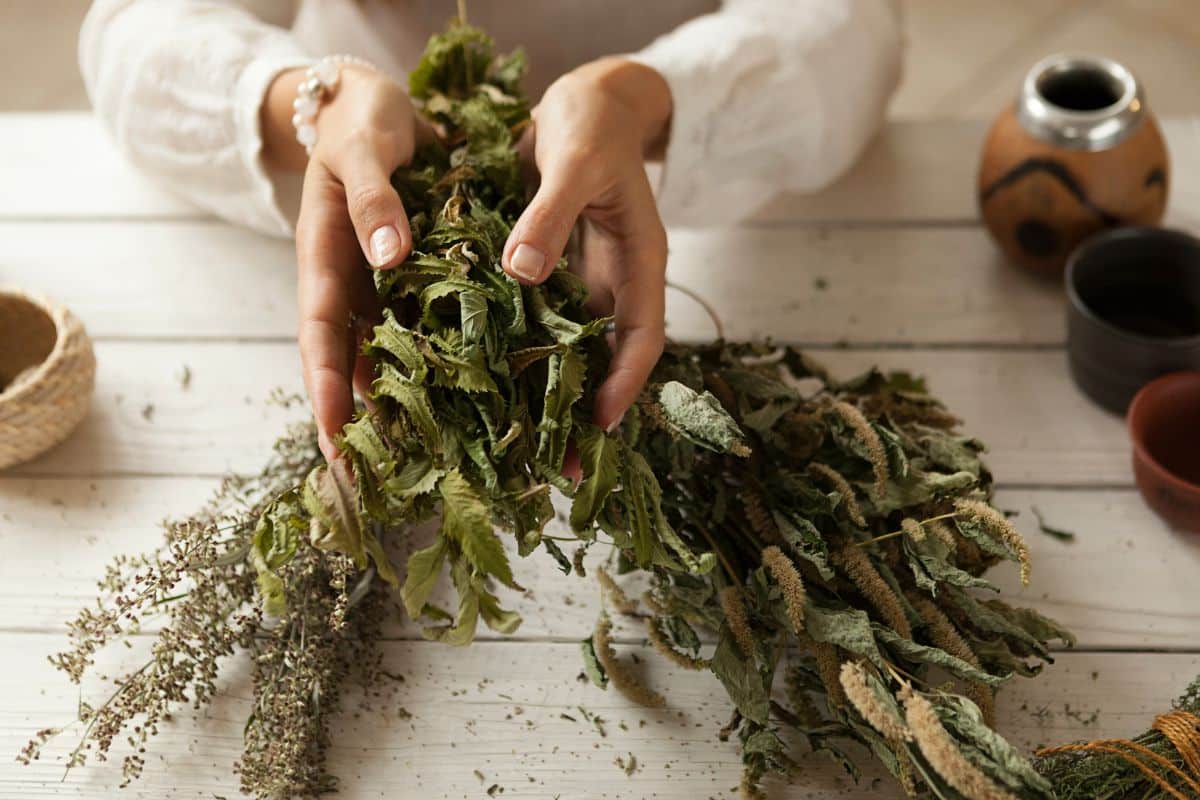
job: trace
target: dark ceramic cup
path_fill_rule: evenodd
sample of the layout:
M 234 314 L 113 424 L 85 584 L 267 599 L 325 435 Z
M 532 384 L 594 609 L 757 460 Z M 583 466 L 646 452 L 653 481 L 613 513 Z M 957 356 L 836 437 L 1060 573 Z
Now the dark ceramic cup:
M 1134 395 L 1148 382 L 1165 373 L 1200 368 L 1200 240 L 1180 231 L 1149 227 L 1120 228 L 1092 238 L 1075 251 L 1068 262 L 1066 274 L 1068 301 L 1068 350 L 1071 375 L 1081 390 L 1094 401 L 1115 413 L 1124 413 Z
M 1200 532 L 1200 372 L 1191 371 L 1172 373 L 1158 378 L 1141 389 L 1129 406 L 1128 425 L 1133 447 L 1133 465 L 1136 482 L 1147 504 L 1175 529 Z

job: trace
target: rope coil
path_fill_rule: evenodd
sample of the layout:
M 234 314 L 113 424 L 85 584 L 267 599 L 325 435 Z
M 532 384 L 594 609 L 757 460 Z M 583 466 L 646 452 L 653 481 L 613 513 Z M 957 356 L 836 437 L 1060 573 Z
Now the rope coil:
M 1106 739 L 1039 749 L 1034 753 L 1038 758 L 1069 753 L 1107 753 L 1121 758 L 1140 771 L 1164 792 L 1177 800 L 1194 800 L 1200 796 L 1200 717 L 1185 710 L 1176 710 L 1156 716 L 1151 729 L 1162 734 L 1180 754 L 1186 767 L 1182 769 L 1165 757 L 1136 742 L 1126 739 Z M 1165 775 L 1173 775 L 1194 793 L 1184 795 Z M 1154 771 L 1153 766 L 1159 767 L 1162 771 Z

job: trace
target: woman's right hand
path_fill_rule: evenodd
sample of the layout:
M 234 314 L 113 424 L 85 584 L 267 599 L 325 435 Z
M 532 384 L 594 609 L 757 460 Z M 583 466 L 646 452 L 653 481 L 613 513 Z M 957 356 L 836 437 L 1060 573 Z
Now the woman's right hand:
M 379 304 L 368 268 L 389 269 L 401 263 L 411 250 L 412 238 L 404 206 L 389 181 L 394 169 L 411 161 L 416 141 L 417 117 L 406 92 L 389 77 L 368 68 L 344 65 L 333 97 L 323 102 L 316 120 L 318 139 L 310 158 L 297 141 L 292 123 L 292 104 L 305 71 L 294 70 L 280 74 L 270 88 L 262 112 L 265 158 L 272 167 L 305 173 L 296 236 L 299 279 L 299 340 L 304 379 L 318 428 L 320 448 L 328 461 L 338 457 L 334 438 L 353 417 L 353 385 L 366 393 L 372 370 L 359 351 L 359 341 L 379 319 Z

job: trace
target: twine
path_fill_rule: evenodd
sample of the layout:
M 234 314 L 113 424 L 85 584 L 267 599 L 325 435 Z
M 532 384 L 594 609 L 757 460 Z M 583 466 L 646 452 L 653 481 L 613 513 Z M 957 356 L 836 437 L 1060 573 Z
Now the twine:
M 1116 755 L 1136 768 L 1161 789 L 1176 800 L 1190 800 L 1200 796 L 1200 717 L 1183 710 L 1175 710 L 1156 717 L 1151 729 L 1162 734 L 1181 755 L 1188 770 L 1182 769 L 1165 757 L 1140 744 L 1127 739 L 1108 739 L 1039 749 L 1035 754 L 1038 758 L 1066 753 L 1099 752 Z M 1162 773 L 1154 770 L 1151 764 L 1159 766 L 1167 774 L 1176 776 L 1195 793 L 1190 798 L 1178 789 Z
M 63 440 L 87 415 L 94 385 L 95 360 L 90 339 L 79 320 L 65 308 L 42 297 L 16 289 L 0 289 L 0 379 L 13 382 L 19 372 L 22 377 L 7 387 L 0 387 L 0 469 L 34 458 Z

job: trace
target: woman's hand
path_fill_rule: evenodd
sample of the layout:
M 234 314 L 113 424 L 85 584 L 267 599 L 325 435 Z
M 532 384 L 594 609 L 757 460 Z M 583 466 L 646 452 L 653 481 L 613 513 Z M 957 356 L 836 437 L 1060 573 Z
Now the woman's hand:
M 281 74 L 270 87 L 262 115 L 266 159 L 273 167 L 305 172 L 296 238 L 299 273 L 299 342 L 304 378 L 317 423 L 321 450 L 330 461 L 339 453 L 332 439 L 351 418 L 354 410 L 352 383 L 365 395 L 371 380 L 371 367 L 359 353 L 359 341 L 380 318 L 378 301 L 367 265 L 380 270 L 397 266 L 411 251 L 412 239 L 405 210 L 389 179 L 394 170 L 412 159 L 417 125 L 414 110 L 406 93 L 385 75 L 366 68 L 343 65 L 335 94 L 321 106 L 316 122 L 318 140 L 310 159 L 296 140 L 291 121 L 292 103 L 304 71 L 297 70 Z
M 597 393 L 593 414 L 597 424 L 611 431 L 634 401 L 663 350 L 666 239 L 643 163 L 663 149 L 672 109 L 670 92 L 663 78 L 651 68 L 620 58 L 605 58 L 579 68 L 558 79 L 548 89 L 533 114 L 534 122 L 521 145 L 531 151 L 540 179 L 539 190 L 514 227 L 501 258 L 504 271 L 525 284 L 539 284 L 547 278 L 562 255 L 577 220 L 582 222 L 581 261 L 576 268 L 587 285 L 593 313 L 614 315 L 616 344 L 608 378 Z

